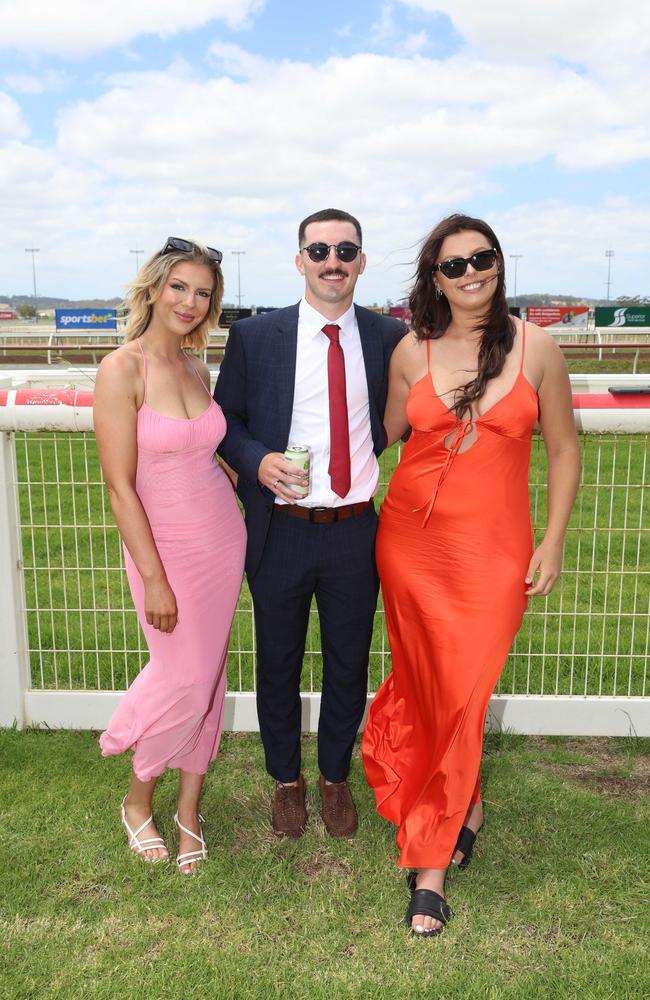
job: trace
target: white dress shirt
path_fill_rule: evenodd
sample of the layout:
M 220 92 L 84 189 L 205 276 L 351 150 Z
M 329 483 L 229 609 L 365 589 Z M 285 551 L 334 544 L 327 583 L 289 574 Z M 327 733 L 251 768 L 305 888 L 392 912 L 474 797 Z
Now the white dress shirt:
M 311 454 L 309 495 L 297 502 L 303 507 L 335 507 L 369 500 L 375 493 L 378 481 L 379 469 L 373 446 L 369 410 L 368 387 L 360 337 L 353 305 L 336 320 L 327 319 L 302 298 L 299 307 L 295 385 L 289 444 L 309 446 Z M 351 468 L 351 489 L 343 499 L 333 492 L 328 471 L 330 456 L 330 436 L 327 356 L 330 342 L 321 329 L 328 323 L 336 323 L 340 328 L 339 340 L 344 354 Z M 285 503 L 276 497 L 275 503 Z

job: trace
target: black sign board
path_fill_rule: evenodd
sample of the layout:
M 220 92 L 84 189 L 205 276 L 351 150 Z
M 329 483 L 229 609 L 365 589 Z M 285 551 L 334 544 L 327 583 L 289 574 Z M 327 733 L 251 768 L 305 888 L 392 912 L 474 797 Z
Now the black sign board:
M 258 306 L 256 309 L 256 315 L 265 314 L 274 311 L 276 311 L 278 307 L 269 307 Z
M 226 308 L 222 310 L 219 321 L 219 328 L 229 328 L 232 324 L 238 320 L 250 317 L 252 314 L 252 308 Z

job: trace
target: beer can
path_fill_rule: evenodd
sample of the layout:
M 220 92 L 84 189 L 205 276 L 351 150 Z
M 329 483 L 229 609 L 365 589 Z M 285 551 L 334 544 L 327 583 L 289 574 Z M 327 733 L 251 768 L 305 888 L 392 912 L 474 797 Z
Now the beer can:
M 310 466 L 310 451 L 309 447 L 302 445 L 294 445 L 290 444 L 285 451 L 284 456 L 286 461 L 293 465 L 298 469 L 307 473 L 309 478 Z M 307 496 L 309 492 L 309 480 L 306 486 L 300 486 L 296 484 L 291 484 L 290 488 L 296 493 L 303 497 Z

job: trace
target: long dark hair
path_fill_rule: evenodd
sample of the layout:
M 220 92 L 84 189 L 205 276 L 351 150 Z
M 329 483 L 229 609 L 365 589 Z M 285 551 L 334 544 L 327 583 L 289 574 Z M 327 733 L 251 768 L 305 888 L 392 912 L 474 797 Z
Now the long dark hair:
M 465 231 L 476 231 L 485 236 L 490 246 L 496 249 L 498 273 L 495 291 L 486 314 L 479 318 L 476 329 L 481 335 L 478 358 L 478 371 L 476 377 L 461 387 L 459 396 L 451 408 L 459 418 L 484 394 L 488 381 L 498 376 L 503 369 L 506 357 L 513 345 L 516 327 L 510 315 L 506 298 L 503 255 L 499 241 L 490 226 L 485 221 L 460 214 L 453 214 L 440 221 L 425 240 L 418 255 L 415 281 L 409 300 L 412 316 L 412 328 L 418 340 L 437 339 L 443 336 L 451 322 L 451 310 L 445 294 L 435 295 L 433 266 L 437 263 L 442 244 L 446 237 Z

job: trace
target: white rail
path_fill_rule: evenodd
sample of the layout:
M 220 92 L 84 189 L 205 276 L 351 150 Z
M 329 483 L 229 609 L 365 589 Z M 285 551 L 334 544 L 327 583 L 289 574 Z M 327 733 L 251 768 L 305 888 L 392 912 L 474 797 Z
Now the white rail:
M 102 484 L 91 429 L 91 392 L 59 389 L 23 390 L 0 390 L 0 567 L 5 584 L 0 616 L 0 723 L 103 728 L 121 694 L 147 657 L 130 599 L 123 569 L 121 548 Z M 588 400 L 576 393 L 577 418 L 583 429 L 590 419 L 594 429 L 582 434 L 583 485 L 570 527 L 563 580 L 546 602 L 532 603 L 491 703 L 490 724 L 536 733 L 650 735 L 650 536 L 646 500 L 650 411 L 640 396 L 633 407 L 609 400 L 598 382 Z M 237 729 L 257 729 L 253 690 L 254 642 L 250 596 L 244 587 L 232 632 L 226 726 Z M 304 728 L 314 730 L 318 718 L 320 662 L 317 620 L 313 615 L 305 658 Z M 543 523 L 545 499 L 544 450 L 536 439 L 530 472 L 534 522 Z M 390 655 L 380 610 L 370 658 L 372 691 L 390 668 Z

